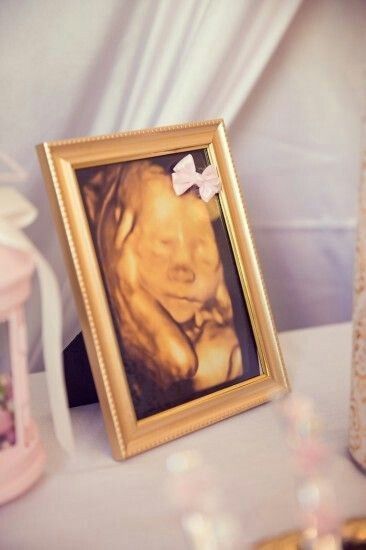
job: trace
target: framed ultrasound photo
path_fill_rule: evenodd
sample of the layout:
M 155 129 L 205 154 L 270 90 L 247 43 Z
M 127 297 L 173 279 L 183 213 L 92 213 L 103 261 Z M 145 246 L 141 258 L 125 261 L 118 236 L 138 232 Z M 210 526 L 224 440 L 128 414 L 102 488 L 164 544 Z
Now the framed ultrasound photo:
M 288 383 L 264 286 L 222 120 L 214 120 L 167 127 L 43 143 L 37 148 L 65 255 L 94 379 L 115 459 L 126 458 L 261 404 L 279 392 L 288 390 Z

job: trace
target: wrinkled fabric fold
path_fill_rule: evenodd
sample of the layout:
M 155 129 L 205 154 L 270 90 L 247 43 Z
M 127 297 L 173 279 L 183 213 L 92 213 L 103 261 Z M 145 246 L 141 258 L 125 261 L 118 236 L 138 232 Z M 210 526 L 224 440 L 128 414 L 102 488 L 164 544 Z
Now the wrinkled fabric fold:
M 222 117 L 229 130 L 237 118 L 241 120 L 243 107 L 301 5 L 303 0 L 250 0 L 228 2 L 207 0 L 186 0 L 179 2 L 160 0 L 108 0 L 104 2 L 62 2 L 55 12 L 55 2 L 42 2 L 42 18 L 38 2 L 33 2 L 25 18 L 11 1 L 5 11 L 0 39 L 4 49 L 11 43 L 11 56 L 5 56 L 2 77 L 8 84 L 2 89 L 3 101 L 9 107 L 3 114 L 4 139 L 0 152 L 0 180 L 8 185 L 12 181 L 38 207 L 40 220 L 35 233 L 35 243 L 51 264 L 58 278 L 63 301 L 64 347 L 81 331 L 55 228 L 50 226 L 50 217 L 47 199 L 32 145 L 41 141 L 106 133 Z M 29 330 L 30 368 L 34 372 L 42 368 L 39 339 L 38 299 L 34 301 Z M 13 169 L 3 157 L 5 153 L 12 163 L 17 162 L 25 172 L 15 181 L 9 174 Z M 246 144 L 242 156 L 235 155 L 239 173 L 248 163 Z M 14 40 L 15 36 L 28 36 L 26 52 L 21 40 Z M 14 65 L 18 67 L 17 78 L 8 78 Z M 32 63 L 42 52 L 42 63 Z M 68 40 L 59 31 L 68 28 Z M 233 149 L 238 141 L 230 136 Z M 273 157 L 268 152 L 262 163 Z

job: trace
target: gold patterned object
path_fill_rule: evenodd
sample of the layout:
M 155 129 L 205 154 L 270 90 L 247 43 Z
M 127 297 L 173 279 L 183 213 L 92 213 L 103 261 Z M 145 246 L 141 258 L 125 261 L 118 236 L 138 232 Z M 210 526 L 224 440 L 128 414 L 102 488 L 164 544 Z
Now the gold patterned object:
M 266 402 L 289 388 L 275 329 L 222 120 L 207 121 L 117 134 L 44 143 L 37 148 L 64 250 L 90 362 L 114 457 L 118 459 L 126 458 Z M 195 184 L 179 196 L 173 191 L 172 173 L 177 164 L 191 155 L 194 157 L 195 179 L 209 181 L 216 171 L 220 182 L 215 195 L 206 203 Z
M 356 462 L 362 469 L 366 470 L 366 151 L 363 160 L 360 194 L 359 220 L 357 241 L 356 258 L 356 267 L 353 322 L 353 355 L 352 378 L 351 392 L 349 448 L 351 455 Z
M 351 550 L 354 549 L 366 549 L 366 518 L 354 518 L 345 522 L 342 527 L 342 540 L 343 548 Z M 261 541 L 254 546 L 255 550 L 297 550 L 301 549 L 302 535 L 300 532 L 293 532 L 270 539 Z M 320 550 L 328 550 L 332 548 L 332 541 L 328 540 L 329 541 L 324 541 L 324 545 L 319 547 Z

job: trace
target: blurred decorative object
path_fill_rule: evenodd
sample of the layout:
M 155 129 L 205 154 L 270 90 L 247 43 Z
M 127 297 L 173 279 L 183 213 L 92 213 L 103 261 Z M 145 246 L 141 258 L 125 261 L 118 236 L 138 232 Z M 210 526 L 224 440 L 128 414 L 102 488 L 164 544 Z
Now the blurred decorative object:
M 168 495 L 178 513 L 181 524 L 190 546 L 194 550 L 232 550 L 241 548 L 240 541 L 240 528 L 238 522 L 225 511 L 223 499 L 219 492 L 218 484 L 212 468 L 205 462 L 199 452 L 192 450 L 188 450 L 171 454 L 167 460 L 167 469 L 168 473 L 167 484 Z
M 292 395 L 279 401 L 279 409 L 284 422 L 287 443 L 291 452 L 295 471 L 298 477 L 298 489 L 297 494 L 302 530 L 302 534 L 299 547 L 305 550 L 337 550 L 341 549 L 340 524 L 335 495 L 332 485 L 327 478 L 326 473 L 330 463 L 330 453 L 321 436 L 321 423 L 315 412 L 312 401 L 303 397 Z
M 361 550 L 366 548 L 366 518 L 356 518 L 346 521 L 341 527 L 341 537 L 342 543 L 341 547 L 345 550 Z M 270 539 L 259 542 L 255 547 L 256 550 L 297 550 L 301 549 L 302 537 L 302 532 L 293 532 Z M 327 550 L 333 547 L 330 546 L 319 546 L 319 550 Z
M 351 415 L 350 424 L 349 447 L 351 455 L 360 468 L 366 471 L 366 149 L 363 158 L 361 177 L 359 204 L 359 220 L 356 252 L 354 309 L 353 320 L 353 360 L 350 413 Z
M 32 275 L 37 266 L 39 272 L 43 301 L 44 352 L 47 371 L 50 399 L 56 433 L 63 447 L 71 452 L 73 445 L 71 427 L 63 384 L 61 357 L 61 316 L 57 284 L 49 266 L 20 229 L 32 222 L 36 215 L 34 207 L 13 189 L 2 187 L 0 191 L 0 504 L 5 502 L 19 495 L 35 482 L 42 472 L 45 460 L 45 455 L 39 439 L 38 431 L 30 413 L 27 371 L 27 333 L 24 312 L 24 306 L 30 294 Z

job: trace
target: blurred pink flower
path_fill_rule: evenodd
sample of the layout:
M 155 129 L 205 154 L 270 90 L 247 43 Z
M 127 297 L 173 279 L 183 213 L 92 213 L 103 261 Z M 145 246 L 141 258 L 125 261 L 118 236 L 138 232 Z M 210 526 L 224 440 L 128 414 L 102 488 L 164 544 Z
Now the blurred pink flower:
M 326 467 L 330 457 L 329 449 L 319 440 L 309 438 L 309 439 L 302 441 L 294 453 L 294 457 L 297 468 L 302 475 L 309 476 L 314 474 L 322 468 Z

